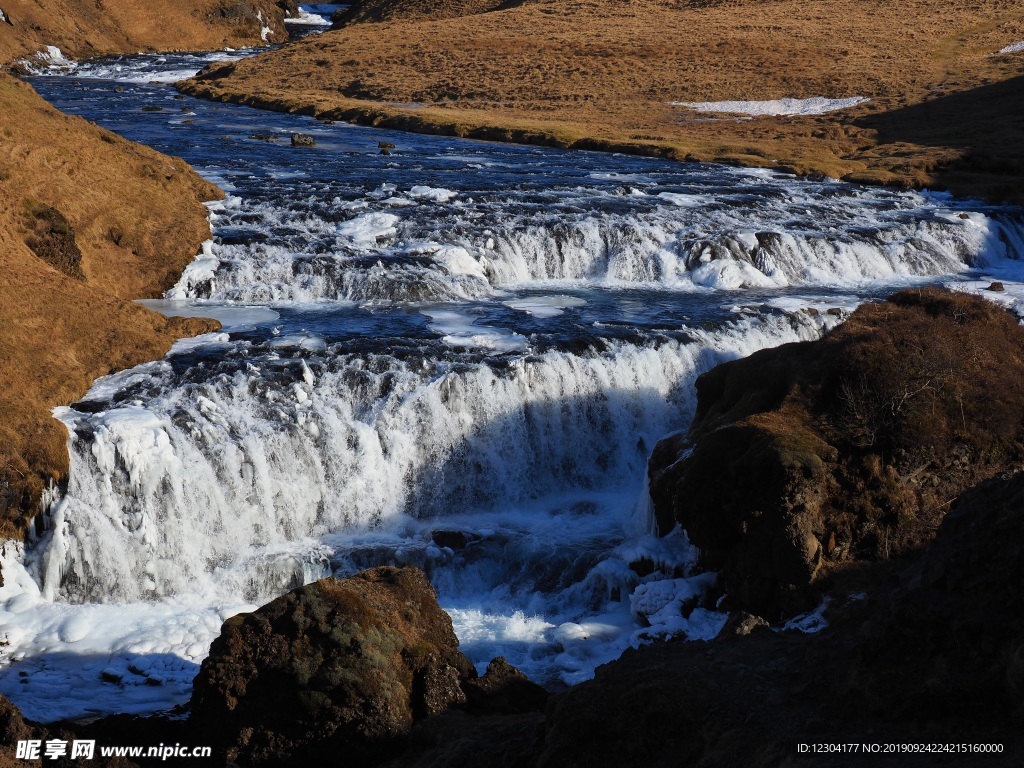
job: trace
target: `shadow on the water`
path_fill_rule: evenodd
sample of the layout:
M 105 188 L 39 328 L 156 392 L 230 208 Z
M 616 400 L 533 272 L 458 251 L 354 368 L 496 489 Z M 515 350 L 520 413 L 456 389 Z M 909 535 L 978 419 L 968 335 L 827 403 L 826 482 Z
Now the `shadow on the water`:
M 152 711 L 154 701 L 187 700 L 187 695 L 169 696 L 167 690 L 178 690 L 184 685 L 189 685 L 199 670 L 199 664 L 170 653 L 143 653 L 115 652 L 109 653 L 54 651 L 11 662 L 0 671 L 0 692 L 21 708 L 27 718 L 37 720 L 58 715 L 63 721 L 83 723 L 92 721 L 106 712 L 119 711 L 128 714 Z

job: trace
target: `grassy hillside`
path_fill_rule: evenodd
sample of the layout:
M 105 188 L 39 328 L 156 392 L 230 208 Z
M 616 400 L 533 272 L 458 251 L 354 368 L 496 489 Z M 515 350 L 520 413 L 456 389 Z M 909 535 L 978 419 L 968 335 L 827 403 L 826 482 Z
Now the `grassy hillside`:
M 540 0 L 397 0 L 355 0 L 344 14 L 338 16 L 341 24 L 376 22 L 394 20 L 414 20 L 443 19 L 507 9 L 534 2 Z
M 50 415 L 51 408 L 80 398 L 95 378 L 163 355 L 176 338 L 217 328 L 216 322 L 196 319 L 166 319 L 129 301 L 158 293 L 173 283 L 210 232 L 200 200 L 219 198 L 220 190 L 200 178 L 185 162 L 134 144 L 81 119 L 66 116 L 51 107 L 26 84 L 0 74 L 0 360 L 0 535 L 16 536 L 27 515 L 34 513 L 43 485 L 67 475 L 66 429 Z
M 156 50 L 205 50 L 263 44 L 262 31 L 264 24 L 272 30 L 267 39 L 279 43 L 287 38 L 283 23 L 284 13 L 275 0 L 61 0 L 0 0 L 0 6 L 9 21 L 0 21 L 0 62 L 9 62 L 33 53 L 48 45 L 58 46 L 67 56 L 80 58 L 97 55 Z

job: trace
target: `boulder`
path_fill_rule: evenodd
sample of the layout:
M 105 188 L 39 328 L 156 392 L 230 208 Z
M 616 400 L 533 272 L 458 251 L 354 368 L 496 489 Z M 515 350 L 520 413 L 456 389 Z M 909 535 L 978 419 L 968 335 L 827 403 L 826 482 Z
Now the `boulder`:
M 1017 384 L 1024 376 L 1024 331 L 1012 314 L 975 296 L 929 288 L 899 292 L 887 301 L 863 305 L 846 322 L 819 341 L 784 345 L 715 368 L 697 379 L 698 408 L 689 432 L 658 443 L 649 464 L 650 488 L 659 529 L 664 534 L 680 523 L 700 551 L 704 568 L 722 571 L 731 606 L 774 620 L 812 607 L 819 598 L 815 585 L 845 563 L 898 558 L 928 542 L 954 499 L 967 488 L 1019 464 L 1024 457 L 1024 391 Z
M 942 523 L 935 538 L 922 557 L 907 568 L 893 593 L 869 604 L 873 626 L 868 630 L 860 627 L 860 653 L 850 668 L 864 699 L 887 712 L 916 716 L 931 712 L 990 711 L 994 722 L 1014 721 L 1018 727 L 1024 725 L 1024 593 L 1020 588 L 1024 581 L 1024 472 L 982 483 L 959 497 Z
M 191 720 L 200 733 L 228 748 L 229 757 L 240 765 L 309 764 L 344 757 L 346 766 L 372 766 L 401 753 L 413 723 L 467 703 L 463 685 L 477 676 L 471 663 L 460 653 L 450 618 L 438 605 L 432 587 L 419 569 L 380 567 L 343 580 L 326 579 L 298 589 L 251 613 L 228 619 L 195 681 Z M 510 702 L 505 709 L 515 709 L 517 698 L 533 695 L 535 686 L 499 664 L 494 682 L 484 678 L 470 694 L 474 701 L 489 698 L 479 685 Z
M 514 714 L 543 711 L 549 694 L 540 686 L 530 681 L 522 672 L 512 665 L 503 657 L 497 657 L 490 662 L 483 677 L 464 681 L 463 686 L 467 701 L 465 709 L 475 715 L 494 714 Z
M 296 133 L 291 135 L 291 145 L 294 147 L 313 147 L 316 143 L 314 138 L 306 134 Z

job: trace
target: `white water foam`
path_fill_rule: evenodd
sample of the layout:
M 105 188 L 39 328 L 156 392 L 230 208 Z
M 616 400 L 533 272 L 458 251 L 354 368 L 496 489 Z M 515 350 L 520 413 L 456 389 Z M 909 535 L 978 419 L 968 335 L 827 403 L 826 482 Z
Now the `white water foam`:
M 392 188 L 372 192 L 355 206 L 355 216 L 334 224 L 326 213 L 306 212 L 300 217 L 273 204 L 244 202 L 235 197 L 210 206 L 214 226 L 258 220 L 268 232 L 288 229 L 305 250 L 269 242 L 253 245 L 211 244 L 167 297 L 175 299 L 207 299 L 245 303 L 339 301 L 390 303 L 469 300 L 492 296 L 504 289 L 543 286 L 645 286 L 672 290 L 715 289 L 740 290 L 802 286 L 865 286 L 873 283 L 908 284 L 918 278 L 954 273 L 1020 256 L 1020 223 L 978 214 L 963 215 L 921 195 L 894 194 L 891 201 L 838 197 L 808 198 L 806 215 L 799 210 L 799 200 L 754 198 L 746 208 L 713 197 L 661 192 L 639 210 L 541 218 L 510 213 L 499 226 L 448 223 L 472 211 L 458 198 L 447 200 L 434 228 L 418 210 L 394 205 L 403 198 Z M 591 208 L 602 199 L 586 200 L 593 193 L 578 193 Z M 822 224 L 834 218 L 833 228 Z

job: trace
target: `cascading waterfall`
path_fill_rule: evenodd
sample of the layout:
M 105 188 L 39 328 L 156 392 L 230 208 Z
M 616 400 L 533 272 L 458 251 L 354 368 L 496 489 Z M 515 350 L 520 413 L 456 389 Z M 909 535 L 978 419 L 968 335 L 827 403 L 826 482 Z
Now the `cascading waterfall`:
M 166 358 L 97 381 L 83 400 L 56 411 L 68 428 L 72 468 L 67 489 L 39 518 L 32 541 L 0 546 L 4 583 L 0 590 L 0 690 L 39 721 L 112 712 L 154 712 L 188 700 L 192 677 L 224 619 L 310 580 L 381 564 L 415 564 L 427 571 L 468 655 L 480 665 L 501 654 L 539 681 L 578 682 L 630 645 L 671 634 L 711 638 L 726 620 L 710 598 L 684 615 L 680 606 L 711 590 L 715 575 L 694 573 L 696 554 L 681 530 L 659 539 L 650 531 L 645 462 L 656 441 L 691 420 L 696 376 L 718 363 L 770 346 L 818 337 L 858 303 L 925 280 L 957 281 L 964 290 L 1006 280 L 1005 302 L 1017 301 L 1011 280 L 1024 251 L 1020 212 L 960 203 L 943 196 L 799 180 L 773 173 L 403 135 L 178 98 L 159 85 L 196 61 L 170 56 L 127 58 L 76 67 L 75 76 L 40 80 L 38 88 L 59 105 L 191 162 L 231 193 L 210 208 L 214 236 L 157 309 L 225 318 L 224 332 L 179 343 Z M 316 150 L 292 149 L 285 139 L 298 128 L 317 136 Z M 400 149 L 380 157 L 376 143 L 385 138 Z
M 215 221 L 227 229 L 261 220 L 259 231 L 294 243 L 224 244 L 190 267 L 172 297 L 179 299 L 210 299 L 248 303 L 295 301 L 344 301 L 390 303 L 479 299 L 499 290 L 544 282 L 565 285 L 646 286 L 664 289 L 762 289 L 820 285 L 861 285 L 867 282 L 949 274 L 999 261 L 1020 250 L 1019 223 L 1015 219 L 937 210 L 924 217 L 901 208 L 920 199 L 913 196 L 898 198 L 892 210 L 876 211 L 824 187 L 815 199 L 822 222 L 789 221 L 792 201 L 764 197 L 742 202 L 742 221 L 737 221 L 739 211 L 720 202 L 701 207 L 667 205 L 660 195 L 636 194 L 623 201 L 604 190 L 573 190 L 573 212 L 538 215 L 522 211 L 522 200 L 507 200 L 466 203 L 458 198 L 430 204 L 426 218 L 422 206 L 393 188 L 383 204 L 396 212 L 365 212 L 333 224 L 329 217 L 338 213 L 307 206 L 302 216 L 236 198 L 212 206 Z M 379 204 L 380 191 L 368 193 L 367 199 Z M 603 210 L 596 214 L 575 212 L 578 208 Z
M 816 337 L 830 318 L 799 314 L 733 322 L 716 333 L 697 332 L 694 341 L 638 345 L 616 343 L 601 354 L 548 353 L 493 362 L 431 360 L 426 354 L 401 361 L 390 355 L 341 354 L 330 346 L 317 353 L 302 349 L 300 339 L 268 349 L 229 350 L 194 383 L 168 362 L 125 375 L 132 386 L 115 400 L 89 401 L 59 413 L 71 432 L 72 481 L 55 517 L 51 543 L 44 549 L 43 584 L 49 594 L 76 601 L 136 600 L 190 591 L 224 579 L 233 564 L 268 550 L 350 528 L 364 528 L 404 515 L 420 518 L 443 516 L 453 510 L 490 511 L 497 505 L 515 505 L 562 490 L 630 486 L 643 475 L 648 452 L 667 429 L 683 427 L 693 413 L 692 381 L 713 364 L 776 343 Z M 147 393 L 145 406 L 120 404 L 120 396 L 136 401 L 140 388 Z M 275 581 L 248 598 L 265 598 L 281 588 Z

